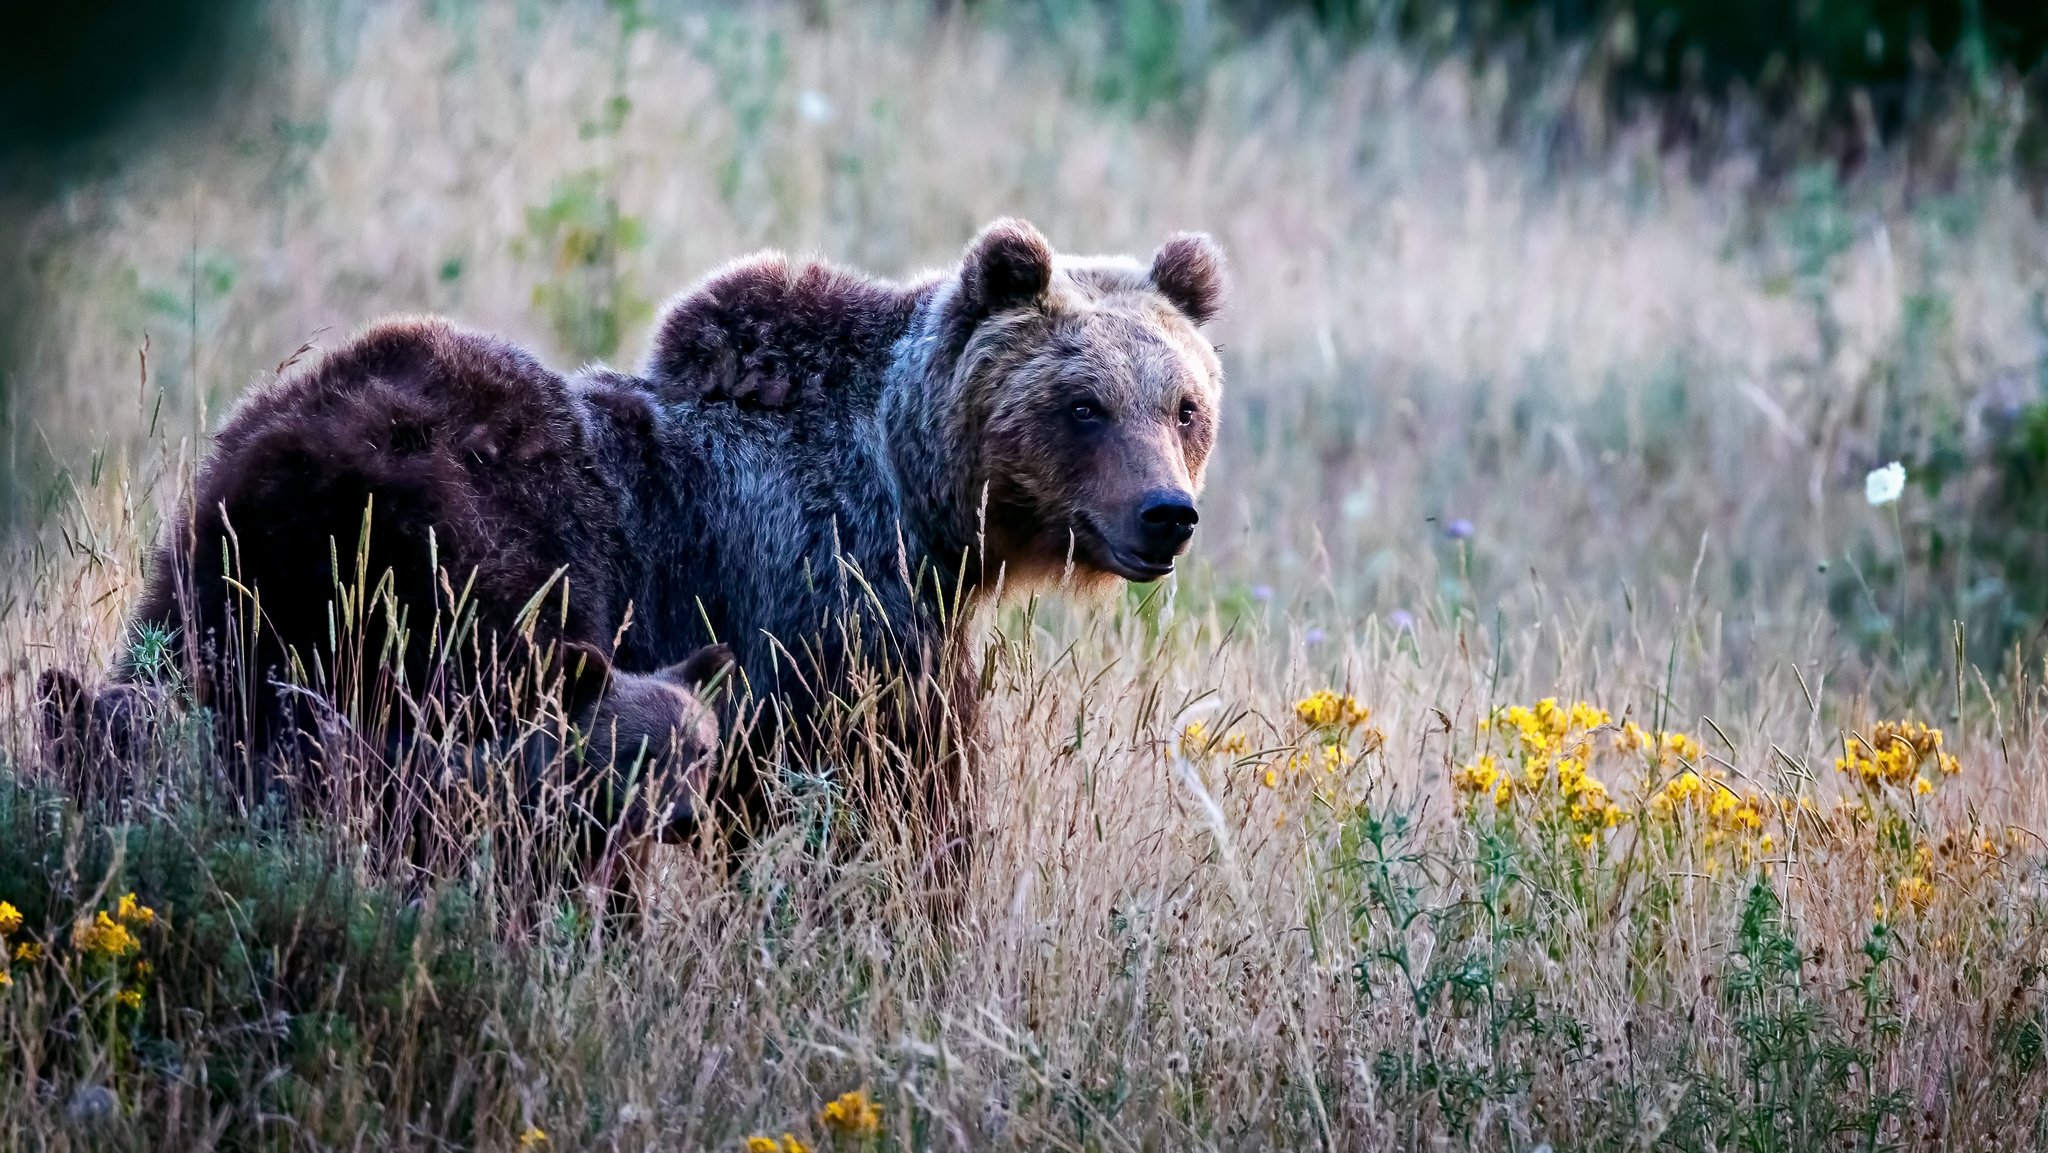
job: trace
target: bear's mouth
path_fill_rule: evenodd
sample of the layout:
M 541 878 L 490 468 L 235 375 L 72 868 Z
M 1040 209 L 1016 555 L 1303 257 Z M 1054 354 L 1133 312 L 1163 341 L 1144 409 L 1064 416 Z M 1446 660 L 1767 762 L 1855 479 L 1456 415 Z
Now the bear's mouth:
M 1074 560 L 1131 582 L 1148 584 L 1174 574 L 1176 553 L 1168 553 L 1163 556 L 1149 555 L 1139 549 L 1120 545 L 1085 513 L 1079 520 Z
M 1149 583 L 1171 575 L 1174 571 L 1174 562 L 1170 559 L 1162 562 L 1145 558 L 1135 553 L 1128 555 L 1112 552 L 1112 571 L 1125 579 L 1140 583 Z

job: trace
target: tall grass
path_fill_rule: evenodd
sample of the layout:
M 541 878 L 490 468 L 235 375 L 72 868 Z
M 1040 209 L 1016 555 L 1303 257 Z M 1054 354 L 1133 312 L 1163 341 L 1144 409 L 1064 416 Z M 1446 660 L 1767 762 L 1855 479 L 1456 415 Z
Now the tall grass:
M 0 618 L 11 763 L 0 890 L 49 954 L 0 992 L 0 1131 L 20 1145 L 315 1144 L 736 1148 L 749 1135 L 849 1148 L 2013 1148 L 2042 1143 L 2046 791 L 2038 653 L 1949 622 L 1970 600 L 1930 543 L 1969 525 L 1959 489 L 1866 506 L 1866 469 L 1972 455 L 2048 385 L 2048 250 L 1994 113 L 1955 126 L 1957 163 L 1938 181 L 1883 155 L 1846 186 L 1822 170 L 1769 185 L 1737 159 L 1702 174 L 1625 123 L 1593 157 L 1559 144 L 1589 117 L 1569 74 L 1513 108 L 1498 77 L 1371 47 L 1343 56 L 1283 28 L 1210 61 L 1171 107 L 1105 103 L 1119 42 L 1084 25 L 1054 47 L 917 6 L 526 10 L 460 6 L 272 10 L 284 70 L 221 124 L 151 145 L 38 221 L 36 267 L 48 308 L 12 430 L 15 458 L 47 467 L 38 529 L 13 543 Z M 474 866 L 426 886 L 385 869 L 340 827 L 237 813 L 211 792 L 134 801 L 113 825 L 34 783 L 27 705 L 39 669 L 108 662 L 147 541 L 224 406 L 277 363 L 385 311 L 438 309 L 573 360 L 638 356 L 652 302 L 734 255 L 771 243 L 898 275 L 947 260 L 983 219 L 1025 214 L 1064 248 L 1145 251 L 1172 227 L 1209 228 L 1233 254 L 1237 300 L 1215 331 L 1231 379 L 1196 557 L 1180 579 L 1106 605 L 1012 604 L 988 619 L 981 847 L 955 925 L 935 924 L 903 847 L 866 836 L 829 782 L 791 776 L 783 828 L 731 862 L 692 845 L 659 853 L 644 932 L 593 935 L 573 900 Z M 1939 725 L 1961 772 L 1871 783 L 1834 769 L 1848 733 L 1900 715 Z M 131 889 L 157 914 L 117 973 L 71 932 Z M 1554 697 L 1611 714 L 1532 752 L 1502 709 Z M 1590 772 L 1629 818 L 1592 834 L 1559 755 Z M 881 1106 L 879 1133 L 834 1131 L 819 1110 L 855 1088 Z M 1673 757 L 1618 746 L 1624 723 L 1689 739 Z M 1357 723 L 1295 705 L 1323 688 L 1370 711 Z M 494 902 L 537 899 L 557 918 L 496 918 Z M 1488 753 L 1521 791 L 1470 787 Z M 309 939 L 343 960 L 309 968 Z M 1670 801 L 1688 771 L 1702 800 Z

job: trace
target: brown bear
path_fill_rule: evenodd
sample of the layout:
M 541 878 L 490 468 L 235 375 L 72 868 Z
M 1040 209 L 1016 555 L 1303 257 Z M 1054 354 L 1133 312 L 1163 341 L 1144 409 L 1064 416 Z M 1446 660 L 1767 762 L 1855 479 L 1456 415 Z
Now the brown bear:
M 1193 535 L 1204 471 L 1217 431 L 1222 368 L 1199 327 L 1217 314 L 1224 288 L 1223 255 L 1205 235 L 1171 236 L 1150 259 L 1060 257 L 1029 223 L 1001 219 L 970 242 L 955 270 L 902 285 L 773 254 L 737 261 L 676 298 L 659 319 L 649 358 L 638 377 L 589 371 L 577 385 L 592 407 L 588 432 L 634 547 L 622 566 L 636 621 L 617 653 L 624 667 L 656 667 L 714 639 L 731 644 L 747 688 L 774 707 L 762 721 L 800 752 L 834 744 L 845 712 L 882 716 L 880 742 L 906 751 L 932 830 L 949 839 L 964 833 L 958 793 L 976 726 L 971 620 L 990 597 L 1065 583 L 1087 589 L 1166 577 Z M 744 809 L 763 793 L 747 776 L 744 760 L 720 793 Z M 817 759 L 852 760 L 843 746 Z
M 309 676 L 361 695 L 376 652 L 407 694 L 433 690 L 452 645 L 484 668 L 510 665 L 523 675 L 482 686 L 508 717 L 522 704 L 507 685 L 562 681 L 581 726 L 675 747 L 691 778 L 676 797 L 701 795 L 709 725 L 680 694 L 674 711 L 605 708 L 656 681 L 688 685 L 729 658 L 691 658 L 707 645 L 729 644 L 738 686 L 760 709 L 725 708 L 760 753 L 780 748 L 824 770 L 851 754 L 844 714 L 877 719 L 856 742 L 919 777 L 909 791 L 956 857 L 963 843 L 958 792 L 975 731 L 975 679 L 966 623 L 995 595 L 1065 583 L 1085 589 L 1166 577 L 1190 541 L 1220 398 L 1221 364 L 1199 329 L 1221 305 L 1224 259 L 1207 236 L 1176 234 L 1149 261 L 1059 256 L 1030 224 L 1003 219 L 984 229 L 952 270 L 903 285 L 770 253 L 716 271 L 667 306 L 639 375 L 592 367 L 564 381 L 515 348 L 432 320 L 387 322 L 246 400 L 229 419 L 200 475 L 192 504 L 158 548 L 134 623 L 172 633 L 206 696 L 257 750 L 274 751 L 313 728 L 305 694 L 286 686 Z M 335 642 L 336 589 L 380 585 L 389 611 L 352 645 Z M 760 816 L 759 756 L 708 787 L 735 812 Z M 61 730 L 108 726 L 108 708 L 71 684 L 55 685 Z M 252 652 L 232 668 L 207 653 Z M 577 669 L 603 667 L 591 690 Z

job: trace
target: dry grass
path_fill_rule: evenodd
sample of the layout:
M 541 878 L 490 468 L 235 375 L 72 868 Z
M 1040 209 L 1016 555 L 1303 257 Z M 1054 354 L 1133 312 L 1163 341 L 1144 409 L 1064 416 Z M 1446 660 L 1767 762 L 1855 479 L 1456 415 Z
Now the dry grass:
M 894 274 L 945 261 L 984 218 L 1024 214 L 1065 248 L 1144 250 L 1176 226 L 1212 229 L 1234 256 L 1237 302 L 1217 330 L 1230 376 L 1225 427 L 1191 573 L 1111 606 L 1013 606 L 996 614 L 983 856 L 957 929 L 934 932 L 888 845 L 862 849 L 816 793 L 788 798 L 799 819 L 728 874 L 689 850 L 665 855 L 649 931 L 622 941 L 535 930 L 501 945 L 519 987 L 451 1035 L 417 989 L 409 1016 L 365 1028 L 404 1053 L 455 1054 L 460 1104 L 377 1099 L 379 1080 L 337 1058 L 285 1096 L 211 1097 L 190 1063 L 92 1039 L 52 994 L 1 1003 L 0 1131 L 27 1148 L 106 1140 L 423 1146 L 444 1135 L 504 1147 L 536 1125 L 552 1147 L 734 1147 L 754 1132 L 830 1146 L 816 1111 L 849 1088 L 874 1094 L 885 1148 L 2027 1148 L 2042 1143 L 2047 792 L 2039 681 L 2000 663 L 1952 680 L 1949 653 L 1903 628 L 1935 579 L 1872 569 L 1945 515 L 1909 491 L 1899 522 L 1863 503 L 1862 476 L 2042 379 L 2048 261 L 2041 225 L 1996 161 L 1965 167 L 1947 192 L 1913 197 L 1883 160 L 1847 189 L 1807 178 L 1767 191 L 1735 162 L 1700 180 L 1622 130 L 1599 163 L 1500 140 L 1507 95 L 1496 82 L 1378 52 L 1338 60 L 1279 36 L 1221 57 L 1188 114 L 1135 118 L 1075 95 L 1118 59 L 1085 31 L 1062 52 L 971 21 L 933 27 L 919 9 L 691 11 L 631 34 L 593 5 L 537 14 L 392 5 L 323 16 L 273 13 L 288 68 L 267 91 L 196 136 L 153 142 L 123 173 L 77 189 L 37 230 L 46 301 L 21 454 L 63 464 L 46 530 L 9 561 L 0 639 L 15 717 L 39 667 L 105 663 L 151 526 L 206 423 L 291 350 L 389 311 L 442 310 L 572 359 L 618 334 L 635 357 L 649 302 L 749 248 L 780 244 Z M 1551 695 L 1696 736 L 1736 789 L 1813 798 L 1825 819 L 1772 815 L 1773 846 L 1742 857 L 1654 819 L 1645 794 L 1679 769 L 1603 752 L 1595 771 L 1636 815 L 1588 853 L 1538 815 L 1460 805 L 1448 778 L 1478 753 L 1482 717 Z M 1839 812 L 1841 734 L 1883 714 L 1941 722 L 1963 772 L 1926 798 L 1894 789 L 1860 822 Z M 1324 687 L 1363 701 L 1385 746 L 1313 785 L 1285 767 L 1326 740 L 1295 717 L 1295 700 Z M 115 1082 L 135 1107 L 107 1131 L 62 1119 L 77 1084 Z M 1180 755 L 1191 720 L 1245 748 Z M 1843 622 L 1876 614 L 1900 626 L 1872 641 Z M 1934 887 L 1923 907 L 1899 892 L 1915 876 Z M 1805 961 L 1773 969 L 1787 937 Z

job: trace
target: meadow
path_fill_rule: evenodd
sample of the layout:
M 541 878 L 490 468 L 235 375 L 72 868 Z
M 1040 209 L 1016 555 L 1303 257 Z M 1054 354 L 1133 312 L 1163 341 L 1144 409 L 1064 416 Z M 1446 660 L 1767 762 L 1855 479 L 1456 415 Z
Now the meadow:
M 261 9 L 278 66 L 258 90 L 75 186 L 34 221 L 29 257 L 44 308 L 6 427 L 26 512 L 0 573 L 0 1144 L 10 1148 L 1401 1149 L 2027 1149 L 2048 1143 L 2048 773 L 2039 618 L 2048 605 L 2048 227 L 2012 149 L 2026 108 L 1989 84 L 1933 132 L 1935 160 L 1878 149 L 1852 172 L 1663 146 L 1655 125 L 1609 117 L 1568 59 L 1530 88 L 1497 69 L 1372 43 L 1346 51 L 1286 22 L 1257 36 L 1181 26 L 1164 42 L 1080 6 L 1051 23 L 915 4 L 278 6 Z M 1233 258 L 1234 301 L 1212 329 L 1228 371 L 1222 431 L 1193 555 L 1176 578 L 1099 604 L 1050 595 L 980 621 L 988 730 L 977 802 L 985 835 L 955 918 L 936 921 L 898 840 L 865 826 L 824 765 L 786 766 L 782 828 L 733 861 L 692 845 L 659 853 L 644 926 L 606 934 L 576 901 L 495 866 L 519 830 L 486 822 L 429 882 L 398 874 L 346 804 L 314 822 L 243 810 L 209 786 L 205 742 L 172 726 L 170 767 L 113 810 L 67 796 L 39 771 L 30 707 L 40 669 L 107 665 L 149 544 L 214 423 L 246 387 L 383 313 L 437 311 L 529 343 L 554 365 L 637 361 L 657 302 L 730 258 L 773 245 L 899 277 L 948 262 L 984 220 L 1024 215 L 1064 250 L 1147 252 L 1176 227 L 1212 231 Z M 1873 504 L 1868 476 L 1896 459 L 1908 477 L 1898 499 Z

